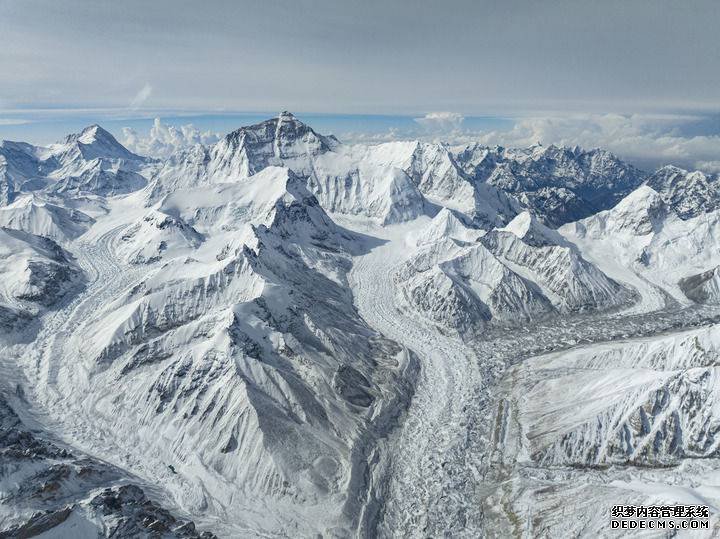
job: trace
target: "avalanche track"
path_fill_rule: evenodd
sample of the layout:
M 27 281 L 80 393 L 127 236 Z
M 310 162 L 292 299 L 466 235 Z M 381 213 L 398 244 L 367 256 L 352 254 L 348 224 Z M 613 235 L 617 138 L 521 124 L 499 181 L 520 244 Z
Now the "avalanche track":
M 384 491 L 383 509 L 376 531 L 379 536 L 427 537 L 451 533 L 455 536 L 479 536 L 482 529 L 482 500 L 484 493 L 480 461 L 483 452 L 472 446 L 480 441 L 474 434 L 476 425 L 468 425 L 467 416 L 478 416 L 469 409 L 485 404 L 478 400 L 487 390 L 477 357 L 460 339 L 439 334 L 437 329 L 422 321 L 402 314 L 395 305 L 392 276 L 396 267 L 403 259 L 402 240 L 389 241 L 356 259 L 349 277 L 358 311 L 370 326 L 415 352 L 420 359 L 421 371 L 414 396 L 401 427 L 390 439 L 386 457 L 388 474 Z M 383 234 L 382 230 L 374 230 L 377 235 Z

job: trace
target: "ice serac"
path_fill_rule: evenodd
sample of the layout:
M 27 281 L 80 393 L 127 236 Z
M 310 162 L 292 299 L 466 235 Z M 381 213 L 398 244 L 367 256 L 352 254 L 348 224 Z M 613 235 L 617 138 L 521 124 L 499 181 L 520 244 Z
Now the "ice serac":
M 476 144 L 457 149 L 455 156 L 462 169 L 477 182 L 489 184 L 511 195 L 525 207 L 537 214 L 546 224 L 554 227 L 586 217 L 601 210 L 609 208 L 642 183 L 645 174 L 625 163 L 609 152 L 599 149 L 586 151 L 576 147 L 572 148 L 538 145 L 525 149 L 508 149 L 501 147 L 489 147 Z
M 203 197 L 179 190 L 162 200 L 160 220 L 154 212 L 146 225 L 172 230 L 179 220 L 200 230 L 205 240 L 199 245 L 177 246 L 148 273 L 78 329 L 78 339 L 87 342 L 79 357 L 89 376 L 70 369 L 60 383 L 83 388 L 84 397 L 70 404 L 75 409 L 93 408 L 93 421 L 124 433 L 116 439 L 122 450 L 143 457 L 147 473 L 168 485 L 185 507 L 212 516 L 228 512 L 238 516 L 225 529 L 280 534 L 290 522 L 299 535 L 349 533 L 361 517 L 353 492 L 362 487 L 374 431 L 383 432 L 385 417 L 399 413 L 408 394 L 410 354 L 368 327 L 357 314 L 344 276 L 351 266 L 351 256 L 366 248 L 360 237 L 335 225 L 306 187 L 304 179 L 288 169 L 270 166 L 246 179 L 211 186 Z M 149 236 L 131 230 L 130 243 Z M 113 387 L 112 403 L 103 397 Z M 219 206 L 220 200 L 233 202 L 226 208 Z

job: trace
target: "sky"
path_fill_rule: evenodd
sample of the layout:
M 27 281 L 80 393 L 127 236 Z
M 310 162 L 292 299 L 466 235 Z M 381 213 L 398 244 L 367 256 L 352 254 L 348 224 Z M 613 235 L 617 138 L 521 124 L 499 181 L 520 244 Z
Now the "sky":
M 540 136 L 544 144 L 575 139 L 579 145 L 615 145 L 633 160 L 675 160 L 691 166 L 720 162 L 720 42 L 717 38 L 720 4 L 715 0 L 593 0 L 445 0 L 345 0 L 210 0 L 98 1 L 0 0 L 0 139 L 18 138 L 45 144 L 89 123 L 99 122 L 118 136 L 139 141 L 150 136 L 156 119 L 195 140 L 194 129 L 206 138 L 289 109 L 319 129 L 353 141 L 379 141 L 394 137 L 443 138 L 459 142 L 471 138 L 516 145 Z

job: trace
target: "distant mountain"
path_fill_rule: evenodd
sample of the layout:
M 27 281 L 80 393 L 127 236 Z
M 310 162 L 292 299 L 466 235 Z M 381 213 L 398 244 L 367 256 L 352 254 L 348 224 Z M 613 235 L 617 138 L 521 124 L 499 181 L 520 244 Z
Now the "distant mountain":
M 459 165 L 476 182 L 489 184 L 511 195 L 525 207 L 531 210 L 550 226 L 556 227 L 568 222 L 577 220 L 615 205 L 618 201 L 643 182 L 645 174 L 605 150 L 597 149 L 586 151 L 577 147 L 573 148 L 558 147 L 553 145 L 545 147 L 539 145 L 526 149 L 508 149 L 501 147 L 489 147 L 475 144 L 459 149 L 454 155 Z
M 709 175 L 699 171 L 690 172 L 673 166 L 664 166 L 646 179 L 646 184 L 658 193 L 666 204 L 682 219 L 689 219 L 705 213 L 720 209 L 720 178 L 717 174 Z
M 109 133 L 97 125 L 91 125 L 79 133 L 67 136 L 62 142 L 46 147 L 38 147 L 23 143 L 3 141 L 0 145 L 0 203 L 9 204 L 19 192 L 43 191 L 52 193 L 93 194 L 104 196 L 129 193 L 143 187 L 147 182 L 140 172 L 143 167 L 151 163 L 149 159 L 135 155 L 125 148 Z
M 369 146 L 345 146 L 334 138 L 320 135 L 289 113 L 283 112 L 276 118 L 232 132 L 219 142 L 208 149 L 196 147 L 172 157 L 156 174 L 150 200 L 158 200 L 164 195 L 184 186 L 233 182 L 246 178 L 268 166 L 284 166 L 306 179 L 308 187 L 328 212 L 369 217 L 386 224 L 411 220 L 430 211 L 435 204 L 447 205 L 467 215 L 469 219 L 491 226 L 504 223 L 517 213 L 518 207 L 511 199 L 490 186 L 474 185 L 469 178 L 456 164 L 448 149 L 441 145 L 416 142 L 400 142 Z

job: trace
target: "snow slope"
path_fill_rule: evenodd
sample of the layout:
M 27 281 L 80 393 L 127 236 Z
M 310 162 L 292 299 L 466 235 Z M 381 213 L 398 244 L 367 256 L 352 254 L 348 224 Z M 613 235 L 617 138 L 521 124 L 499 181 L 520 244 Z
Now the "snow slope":
M 657 308 L 670 299 L 686 305 L 689 301 L 678 284 L 681 280 L 710 270 L 720 265 L 720 251 L 717 247 L 720 236 L 720 211 L 703 212 L 694 217 L 683 219 L 665 202 L 660 194 L 648 186 L 641 186 L 613 208 L 578 222 L 565 225 L 558 229 L 566 238 L 579 246 L 584 257 L 593 262 L 608 275 L 617 280 L 635 286 L 647 300 L 645 309 Z
M 52 240 L 21 231 L 0 227 L 0 312 L 2 324 L 5 332 L 40 314 L 46 309 L 51 308 L 65 296 L 77 289 L 83 280 L 82 272 L 72 260 L 70 255 Z
M 100 127 L 92 126 L 48 148 L 6 141 L 0 144 L 0 433 L 0 533 L 54 537 L 327 537 L 437 537 L 605 535 L 607 507 L 617 503 L 705 503 L 716 509 L 718 402 L 718 210 L 713 199 L 718 178 L 666 167 L 647 176 L 601 150 L 555 148 L 502 149 L 472 145 L 455 152 L 443 144 L 402 141 L 373 145 L 345 145 L 282 111 L 278 116 L 234 131 L 210 147 L 196 145 L 160 162 L 132 154 Z
M 716 435 L 720 419 L 718 404 L 717 365 L 720 335 L 716 326 L 669 335 L 590 346 L 533 358 L 514 368 L 507 376 L 506 408 L 498 419 L 508 429 L 498 441 L 498 448 L 512 464 L 505 481 L 509 487 L 495 500 L 521 522 L 527 522 L 526 535 L 610 534 L 608 512 L 604 508 L 614 504 L 655 505 L 694 504 L 708 505 L 712 516 L 711 528 L 717 521 L 720 493 L 716 487 L 718 447 Z M 569 502 L 578 511 L 572 520 L 562 514 Z M 711 536 L 712 532 L 698 532 L 698 536 Z

